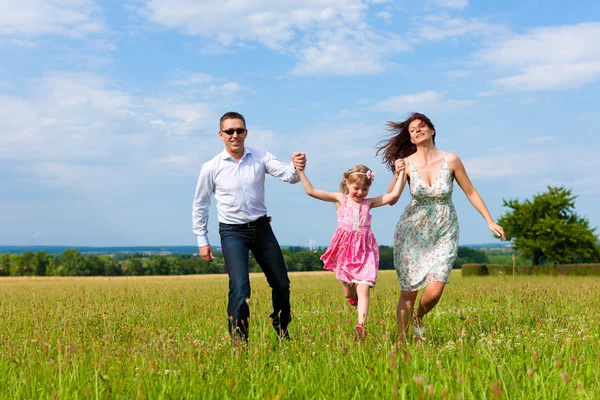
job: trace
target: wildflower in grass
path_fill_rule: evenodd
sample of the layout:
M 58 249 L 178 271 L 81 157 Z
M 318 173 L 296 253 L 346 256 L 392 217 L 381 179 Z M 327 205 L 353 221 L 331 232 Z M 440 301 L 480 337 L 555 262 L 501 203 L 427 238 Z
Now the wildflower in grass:
M 426 390 L 430 397 L 434 397 L 435 395 L 435 389 L 433 385 L 430 384 L 426 386 Z
M 497 382 L 493 382 L 491 385 L 491 389 L 492 397 L 495 398 L 500 398 L 502 394 L 502 390 L 500 384 Z

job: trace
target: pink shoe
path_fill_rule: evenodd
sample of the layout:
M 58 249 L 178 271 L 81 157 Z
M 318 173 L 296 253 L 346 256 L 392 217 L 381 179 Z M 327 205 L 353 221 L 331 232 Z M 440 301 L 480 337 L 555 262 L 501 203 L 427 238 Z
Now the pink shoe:
M 357 306 L 357 299 L 353 298 L 347 298 L 348 303 L 352 306 L 355 307 Z
M 354 328 L 354 336 L 356 341 L 360 341 L 364 340 L 367 334 L 367 332 L 365 326 L 362 324 L 357 324 Z

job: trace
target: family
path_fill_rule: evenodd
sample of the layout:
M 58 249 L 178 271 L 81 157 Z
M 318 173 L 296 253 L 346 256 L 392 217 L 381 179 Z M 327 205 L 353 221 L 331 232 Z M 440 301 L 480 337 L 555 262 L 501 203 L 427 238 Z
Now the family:
M 396 204 L 408 181 L 412 199 L 400 217 L 394 235 L 394 263 L 400 286 L 400 294 L 397 307 L 398 345 L 405 345 L 410 325 L 416 342 L 423 341 L 425 336 L 424 316 L 439 302 L 457 254 L 459 231 L 456 213 L 451 198 L 455 179 L 476 210 L 481 214 L 494 234 L 504 241 L 504 230 L 494 222 L 483 200 L 472 184 L 459 157 L 435 148 L 436 129 L 428 116 L 413 112 L 405 121 L 388 123 L 390 138 L 381 142 L 377 150 L 383 162 L 394 174 L 386 194 L 376 197 L 368 197 L 370 187 L 375 177 L 374 171 L 363 165 L 356 165 L 344 172 L 338 193 L 315 189 L 305 173 L 306 157 L 304 153 L 293 153 L 290 163 L 284 163 L 267 151 L 244 145 L 248 134 L 245 118 L 237 112 L 228 112 L 220 118 L 219 136 L 224 144 L 224 150 L 201 167 L 193 203 L 193 231 L 197 237 L 200 256 L 209 263 L 214 257 L 207 233 L 208 212 L 212 195 L 216 199 L 221 247 L 229 277 L 228 318 L 229 331 L 235 342 L 248 342 L 250 308 L 248 303 L 251 293 L 249 277 L 249 251 L 261 267 L 272 290 L 272 324 L 279 338 L 289 338 L 288 326 L 291 321 L 290 284 L 282 252 L 272 229 L 265 204 L 264 191 L 265 174 L 269 174 L 284 182 L 293 183 L 301 182 L 308 196 L 336 205 L 338 224 L 328 248 L 321 258 L 325 269 L 333 272 L 342 285 L 344 295 L 350 305 L 357 308 L 357 323 L 353 330 L 356 340 L 365 339 L 371 289 L 376 285 L 379 262 L 378 244 L 371 230 L 371 208 Z M 423 292 L 417 304 L 418 291 L 423 288 Z

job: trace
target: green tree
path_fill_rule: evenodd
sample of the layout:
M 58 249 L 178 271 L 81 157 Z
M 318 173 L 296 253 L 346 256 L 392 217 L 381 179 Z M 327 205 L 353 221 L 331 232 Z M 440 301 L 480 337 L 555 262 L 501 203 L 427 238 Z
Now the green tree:
M 8 276 L 10 272 L 10 255 L 9 253 L 5 253 L 1 255 L 0 256 L 0 276 Z
M 457 257 L 454 264 L 453 268 L 461 268 L 463 264 L 470 263 L 479 263 L 486 264 L 490 263 L 488 256 L 485 252 L 477 249 L 466 247 L 459 246 L 457 252 Z
M 68 276 L 90 276 L 91 273 L 85 259 L 77 250 L 71 248 L 63 251 L 60 256 L 60 263 L 64 269 L 62 270 L 62 274 Z
M 588 220 L 576 214 L 574 202 L 577 196 L 563 187 L 549 187 L 548 191 L 534 196 L 532 201 L 504 200 L 502 205 L 511 209 L 504 214 L 498 221 L 499 225 L 503 226 L 507 239 L 513 241 L 513 245 L 520 253 L 523 258 L 531 258 L 534 266 L 545 260 L 556 264 L 600 261 L 600 250 L 598 244 L 598 238 L 595 234 L 595 229 L 591 228 Z
M 109 276 L 119 276 L 123 275 L 123 271 L 120 264 L 116 258 L 110 255 L 107 254 L 103 255 L 98 256 L 102 262 L 103 272 L 99 273 L 102 275 Z
M 379 248 L 379 253 L 380 257 L 379 268 L 381 270 L 390 270 L 395 269 L 394 262 L 393 252 L 393 248 L 389 246 L 385 246 L 381 245 Z
M 152 256 L 149 261 L 149 268 L 152 275 L 169 275 L 169 264 L 167 260 L 164 256 L 158 255 L 156 256 Z

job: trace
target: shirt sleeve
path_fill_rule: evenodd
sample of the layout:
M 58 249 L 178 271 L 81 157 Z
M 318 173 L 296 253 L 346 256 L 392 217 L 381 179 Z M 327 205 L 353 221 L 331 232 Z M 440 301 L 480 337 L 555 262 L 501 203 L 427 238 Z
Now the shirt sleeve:
M 289 183 L 296 183 L 300 181 L 300 179 L 291 161 L 289 164 L 284 163 L 277 158 L 272 154 L 266 151 L 263 158 L 265 165 L 266 172 L 271 175 L 284 182 Z
M 212 169 L 209 165 L 204 164 L 200 171 L 192 207 L 193 231 L 197 237 L 198 247 L 209 245 L 207 224 L 209 215 L 208 214 L 210 203 L 210 199 L 214 191 L 214 180 L 212 176 Z

